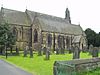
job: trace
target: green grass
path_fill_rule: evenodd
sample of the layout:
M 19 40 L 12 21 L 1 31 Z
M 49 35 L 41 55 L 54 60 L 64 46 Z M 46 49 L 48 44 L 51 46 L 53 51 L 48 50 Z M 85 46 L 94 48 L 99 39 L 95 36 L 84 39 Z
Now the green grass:
M 97 69 L 91 71 L 83 72 L 76 75 L 100 75 L 100 68 L 97 68 Z
M 6 60 L 6 61 L 16 65 L 21 68 L 29 72 L 30 72 L 35 75 L 53 75 L 53 67 L 54 61 L 59 60 L 72 60 L 72 54 L 58 55 L 54 55 L 54 54 L 50 56 L 50 60 L 44 60 L 45 58 L 45 56 L 37 56 L 37 53 L 36 55 L 35 53 L 33 58 L 29 58 L 29 56 L 27 57 L 23 57 L 22 53 L 20 56 L 9 56 L 7 60 L 5 58 L 4 56 L 0 56 L 0 59 L 2 59 Z M 89 53 L 81 53 L 81 56 L 79 57 L 84 58 L 93 58 L 87 54 Z

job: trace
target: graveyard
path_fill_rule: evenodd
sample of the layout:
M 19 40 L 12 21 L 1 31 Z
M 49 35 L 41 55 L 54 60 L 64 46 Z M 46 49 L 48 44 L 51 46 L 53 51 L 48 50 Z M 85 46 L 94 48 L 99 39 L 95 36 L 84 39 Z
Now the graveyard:
M 20 53 L 20 55 L 14 56 L 8 56 L 7 60 L 5 57 L 6 56 L 0 56 L 0 59 L 2 59 L 12 64 L 16 65 L 16 66 L 21 68 L 33 74 L 34 75 L 53 75 L 53 66 L 54 62 L 59 60 L 60 61 L 72 60 L 73 58 L 73 53 L 69 53 L 71 54 L 68 53 L 62 54 L 57 55 L 53 53 L 52 55 L 51 53 L 49 60 L 45 60 L 46 55 L 45 57 L 45 55 L 40 56 L 39 57 L 37 52 L 34 52 L 33 56 L 34 54 L 33 59 L 32 57 L 31 59 L 29 54 L 25 57 L 23 57 L 24 55 L 22 50 Z M 99 72 L 100 74 L 99 69 L 96 70 L 88 72 L 81 73 L 78 75 L 97 75 Z M 92 58 L 92 57 L 89 53 L 85 53 L 81 52 L 80 55 L 80 59 Z
M 100 57 L 99 59 L 100 53 L 100 31 L 99 34 L 88 28 L 84 32 L 79 23 L 79 25 L 73 24 L 71 22 L 70 16 L 70 12 L 68 8 L 66 8 L 65 14 L 65 18 L 56 17 L 51 15 L 44 14 L 28 10 L 25 10 L 25 12 L 17 11 L 9 9 L 3 8 L 2 6 L 1 10 L 0 17 L 1 22 L 0 25 L 0 60 L 3 60 L 9 63 L 26 71 L 33 74 L 34 75 L 100 75 Z M 21 25 L 20 23 L 20 19 L 24 21 L 23 22 Z M 8 19 L 7 22 L 3 20 L 6 20 L 6 18 Z M 15 21 L 13 18 L 17 17 Z M 15 17 L 9 15 L 15 15 Z M 13 23 L 13 21 L 14 20 L 14 22 L 18 22 L 17 23 Z M 10 24 L 10 20 L 12 21 Z M 5 16 L 6 15 L 7 15 L 9 16 Z M 27 24 L 26 22 L 27 20 Z

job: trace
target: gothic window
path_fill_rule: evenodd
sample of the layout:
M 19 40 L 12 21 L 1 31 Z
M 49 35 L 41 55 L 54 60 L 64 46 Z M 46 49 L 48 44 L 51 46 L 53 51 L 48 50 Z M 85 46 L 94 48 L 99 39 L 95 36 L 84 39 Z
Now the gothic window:
M 69 37 L 67 35 L 66 41 L 67 49 L 69 47 L 70 41 Z
M 64 36 L 62 36 L 62 41 L 63 47 L 65 50 L 65 40 Z
M 15 26 L 13 29 L 13 33 L 17 40 L 18 36 L 18 32 Z
M 50 34 L 48 34 L 48 46 L 51 46 L 52 44 L 52 35 Z
M 19 32 L 20 40 L 22 40 L 22 30 L 23 29 L 19 28 Z
M 43 40 L 43 34 L 41 32 L 41 43 L 43 44 L 44 43 Z
M 22 40 L 23 38 L 23 26 L 21 27 L 22 33 Z
M 30 39 L 30 30 L 28 29 L 26 29 L 26 34 L 28 42 Z
M 38 42 L 38 33 L 36 29 L 34 31 L 34 43 Z
M 62 45 L 61 40 L 61 35 L 59 35 L 58 38 L 57 42 L 58 40 L 58 47 L 61 48 L 61 43 Z

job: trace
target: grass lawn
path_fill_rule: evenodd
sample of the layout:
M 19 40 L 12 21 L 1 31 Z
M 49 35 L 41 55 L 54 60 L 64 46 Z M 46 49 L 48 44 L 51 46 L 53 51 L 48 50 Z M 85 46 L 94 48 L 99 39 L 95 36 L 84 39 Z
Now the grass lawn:
M 45 58 L 45 56 L 37 56 L 37 53 L 36 55 L 35 53 L 33 58 L 29 58 L 29 56 L 27 57 L 23 57 L 22 53 L 20 56 L 9 56 L 7 60 L 5 58 L 4 56 L 0 56 L 0 59 L 2 59 L 6 60 L 6 61 L 16 65 L 21 68 L 29 72 L 30 72 L 35 75 L 53 75 L 53 67 L 54 61 L 59 60 L 72 60 L 72 54 L 58 55 L 54 55 L 54 54 L 50 56 L 50 60 L 44 60 Z M 81 53 L 81 58 L 93 58 L 86 53 Z

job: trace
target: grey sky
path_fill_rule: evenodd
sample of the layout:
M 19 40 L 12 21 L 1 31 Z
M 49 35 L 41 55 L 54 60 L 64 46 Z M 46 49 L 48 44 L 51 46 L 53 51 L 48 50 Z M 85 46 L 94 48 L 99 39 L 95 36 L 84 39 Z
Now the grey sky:
M 68 7 L 70 11 L 72 23 L 75 24 L 79 24 L 80 22 L 80 24 L 85 31 L 86 28 L 90 28 L 96 31 L 96 32 L 100 32 L 100 18 L 99 20 L 100 16 L 100 0 L 0 0 L 0 5 L 1 7 L 3 3 L 3 7 L 16 10 L 25 11 L 26 8 L 30 10 L 39 12 L 47 14 L 56 16 L 64 18 L 65 16 L 65 11 L 66 7 Z

